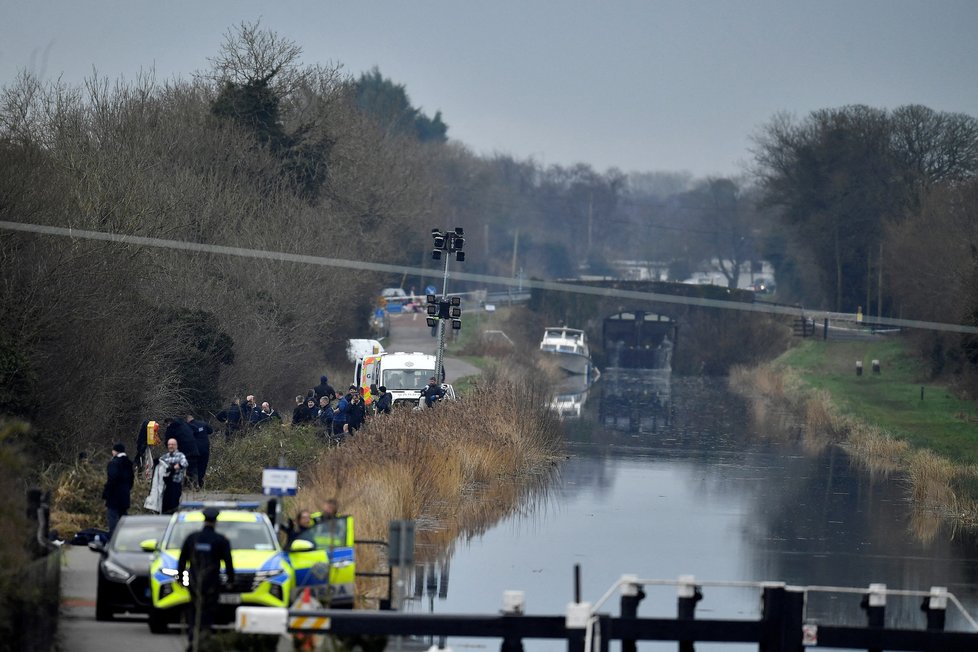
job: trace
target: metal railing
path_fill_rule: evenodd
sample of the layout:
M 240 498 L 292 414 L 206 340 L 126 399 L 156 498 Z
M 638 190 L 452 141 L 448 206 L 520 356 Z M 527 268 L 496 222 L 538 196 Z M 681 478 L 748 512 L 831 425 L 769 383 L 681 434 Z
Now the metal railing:
M 637 641 L 676 641 L 681 652 L 692 652 L 697 641 L 756 644 L 760 652 L 800 652 L 808 647 L 884 650 L 960 652 L 978 650 L 978 624 L 955 596 L 942 587 L 933 587 L 929 591 L 888 589 L 880 583 L 864 588 L 826 586 L 789 586 L 782 582 L 697 582 L 691 575 L 673 579 L 643 579 L 625 574 L 593 604 L 580 601 L 578 580 L 575 598 L 563 615 L 535 616 L 523 615 L 522 592 L 508 592 L 504 597 L 504 613 L 492 615 L 427 614 L 325 610 L 297 612 L 281 610 L 273 617 L 266 611 L 264 633 L 275 631 L 331 633 L 336 635 L 449 636 L 501 638 L 503 652 L 521 650 L 523 638 L 566 639 L 568 652 L 607 652 L 611 640 L 620 640 L 623 652 L 635 652 Z M 696 619 L 695 607 L 703 597 L 703 588 L 751 588 L 761 592 L 761 613 L 759 619 Z M 860 627 L 834 625 L 815 621 L 807 613 L 808 597 L 815 593 L 860 594 L 867 624 Z M 883 620 L 888 596 L 922 598 L 921 610 L 926 614 L 926 629 L 888 628 Z M 645 586 L 676 586 L 677 610 L 676 618 L 639 618 L 638 608 L 645 595 Z M 944 631 L 947 605 L 955 607 L 973 631 Z M 599 612 L 616 593 L 620 593 L 620 617 Z M 263 623 L 261 612 L 244 613 L 244 622 Z

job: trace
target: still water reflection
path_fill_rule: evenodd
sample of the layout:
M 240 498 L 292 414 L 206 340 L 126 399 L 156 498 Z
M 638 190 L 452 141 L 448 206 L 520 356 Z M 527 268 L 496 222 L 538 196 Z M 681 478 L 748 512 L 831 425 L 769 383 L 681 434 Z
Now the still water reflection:
M 754 425 L 745 401 L 727 390 L 725 380 L 606 374 L 588 390 L 578 417 L 566 420 L 568 456 L 547 497 L 472 540 L 457 543 L 447 565 L 452 572 L 420 576 L 412 609 L 448 613 L 493 613 L 500 609 L 504 589 L 525 590 L 528 614 L 560 614 L 573 596 L 573 566 L 582 565 L 582 599 L 594 602 L 623 574 L 664 579 L 692 573 L 700 581 L 783 581 L 790 584 L 861 587 L 884 582 L 889 588 L 923 590 L 943 585 L 959 597 L 973 616 L 978 610 L 978 546 L 972 533 L 955 533 L 935 523 L 929 537 L 920 538 L 919 516 L 911 513 L 900 478 L 875 478 L 856 467 L 838 447 L 827 447 L 816 453 L 806 452 L 790 429 L 775 436 Z M 696 614 L 711 618 L 758 618 L 758 593 L 748 589 L 707 587 Z M 807 616 L 823 622 L 856 625 L 866 622 L 857 596 L 818 594 L 810 598 Z M 919 598 L 889 598 L 887 624 L 911 628 L 924 627 Z M 675 614 L 675 588 L 649 588 L 639 615 L 665 617 Z M 498 650 L 498 641 L 449 641 L 456 647 L 472 646 Z M 949 609 L 948 629 L 968 630 L 966 621 Z M 698 650 L 743 650 L 754 646 L 703 645 Z M 529 650 L 560 649 L 559 645 L 528 640 Z M 675 649 L 675 644 L 641 644 L 645 650 Z M 604 610 L 618 614 L 617 598 Z

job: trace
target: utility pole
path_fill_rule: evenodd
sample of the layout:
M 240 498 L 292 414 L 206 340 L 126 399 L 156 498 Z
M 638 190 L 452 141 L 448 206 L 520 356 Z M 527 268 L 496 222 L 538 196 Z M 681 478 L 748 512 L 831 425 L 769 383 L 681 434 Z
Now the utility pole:
M 516 273 L 517 260 L 518 256 L 519 234 L 519 227 L 516 227 L 514 235 L 513 248 L 511 268 L 511 276 L 515 277 Z

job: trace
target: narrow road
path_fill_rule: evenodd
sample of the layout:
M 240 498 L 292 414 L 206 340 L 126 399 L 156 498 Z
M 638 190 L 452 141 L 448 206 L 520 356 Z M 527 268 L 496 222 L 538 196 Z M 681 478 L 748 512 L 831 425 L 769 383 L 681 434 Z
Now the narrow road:
M 149 632 L 146 616 L 118 617 L 112 622 L 96 622 L 95 617 L 95 602 L 98 555 L 85 547 L 65 545 L 65 565 L 62 569 L 62 603 L 59 633 L 60 648 L 67 651 L 138 650 L 142 652 L 172 652 L 186 649 L 186 639 L 174 629 L 170 635 L 155 635 Z
M 426 317 L 421 314 L 393 314 L 390 320 L 390 337 L 383 343 L 386 351 L 392 351 L 418 352 L 435 355 L 437 351 L 438 339 L 431 336 L 431 330 L 426 324 Z M 480 369 L 458 358 L 446 357 L 444 363 L 446 374 L 446 382 L 453 383 L 464 377 L 480 374 Z

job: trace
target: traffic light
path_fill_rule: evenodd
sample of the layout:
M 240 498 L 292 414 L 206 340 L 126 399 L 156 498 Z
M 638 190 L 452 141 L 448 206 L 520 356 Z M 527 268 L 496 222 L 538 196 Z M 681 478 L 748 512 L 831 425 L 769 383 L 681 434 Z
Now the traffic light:
M 435 249 L 443 250 L 446 249 L 446 235 L 437 229 L 432 229 L 432 233 L 434 244 Z
M 452 231 L 443 232 L 439 229 L 435 228 L 432 229 L 433 244 L 432 258 L 435 260 L 440 260 L 442 256 L 442 252 L 454 253 L 457 261 L 462 262 L 466 259 L 463 250 L 464 245 L 464 231 L 462 227 L 457 227 Z

